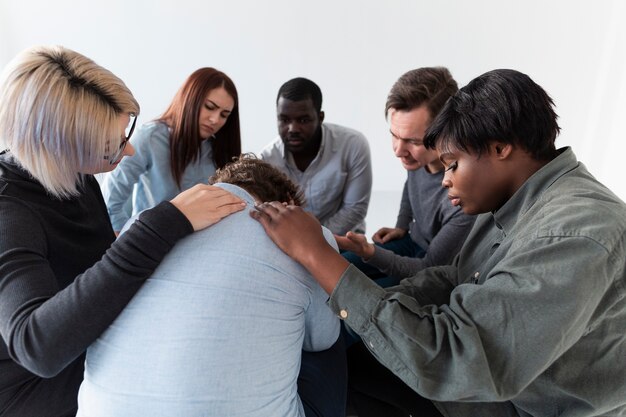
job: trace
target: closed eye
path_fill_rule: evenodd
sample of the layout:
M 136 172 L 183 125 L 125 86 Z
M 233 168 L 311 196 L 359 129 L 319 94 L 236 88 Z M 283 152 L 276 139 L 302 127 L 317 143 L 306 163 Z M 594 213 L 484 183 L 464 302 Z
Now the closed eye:
M 454 171 L 458 166 L 458 162 L 456 161 L 454 162 L 452 162 L 445 170 L 445 172 L 452 171 Z

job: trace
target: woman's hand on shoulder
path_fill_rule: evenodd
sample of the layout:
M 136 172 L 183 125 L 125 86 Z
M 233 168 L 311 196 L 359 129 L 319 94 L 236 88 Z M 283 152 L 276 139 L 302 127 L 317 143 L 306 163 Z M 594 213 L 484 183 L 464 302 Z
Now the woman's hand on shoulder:
M 258 204 L 250 214 L 253 218 L 260 222 L 267 234 L 276 244 L 282 250 L 289 256 L 303 265 L 313 276 L 327 293 L 331 294 L 349 264 L 325 239 L 319 221 L 311 214 L 306 212 L 300 207 L 277 202 Z
M 281 249 L 288 255 L 301 263 L 305 262 L 308 254 L 320 247 L 329 246 L 325 238 L 324 238 L 321 226 L 318 220 L 311 214 L 305 211 L 300 207 L 278 202 L 266 202 L 256 206 L 254 210 L 250 213 L 252 217 L 260 222 L 269 236 L 277 245 Z
M 221 188 L 204 184 L 198 184 L 191 188 L 182 192 L 170 202 L 181 211 L 193 226 L 194 232 L 210 226 L 218 222 L 225 217 L 233 213 L 243 210 L 246 206 L 245 202 L 231 193 Z

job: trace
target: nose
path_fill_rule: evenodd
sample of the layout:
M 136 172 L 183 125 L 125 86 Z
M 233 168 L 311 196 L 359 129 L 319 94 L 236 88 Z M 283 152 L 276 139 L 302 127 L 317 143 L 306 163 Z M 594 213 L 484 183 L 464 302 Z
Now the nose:
M 395 140 L 394 138 L 393 146 L 394 152 L 397 157 L 401 157 L 406 155 L 408 151 L 404 142 L 405 141 L 399 140 Z
M 447 189 L 451 187 L 452 186 L 452 182 L 450 178 L 450 173 L 446 171 L 444 174 L 442 181 L 442 187 Z
M 298 130 L 297 127 L 296 123 L 292 122 L 288 124 L 288 132 L 296 132 Z

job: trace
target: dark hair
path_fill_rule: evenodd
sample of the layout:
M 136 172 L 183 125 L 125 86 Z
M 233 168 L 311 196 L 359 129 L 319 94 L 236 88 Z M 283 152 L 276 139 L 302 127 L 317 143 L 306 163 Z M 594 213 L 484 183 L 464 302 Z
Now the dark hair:
M 554 103 L 547 93 L 526 75 L 518 71 L 507 69 L 498 69 L 486 73 L 474 79 L 449 100 L 427 130 L 424 140 L 425 147 L 445 149 L 455 148 L 466 152 L 473 151 L 479 155 L 487 151 L 490 142 L 495 141 L 518 145 L 539 160 L 550 160 L 556 156 L 555 141 L 560 129 L 557 123 L 557 115 L 554 110 Z
M 179 187 L 182 175 L 187 166 L 198 158 L 202 141 L 207 138 L 201 138 L 198 124 L 199 114 L 209 91 L 218 88 L 223 87 L 234 100 L 234 106 L 225 124 L 214 136 L 211 140 L 213 160 L 217 168 L 222 167 L 241 153 L 241 145 L 237 90 L 231 79 L 221 71 L 209 67 L 198 69 L 190 75 L 178 91 L 168 108 L 158 120 L 165 122 L 171 128 L 170 139 L 170 164 L 173 176 Z
M 218 170 L 209 180 L 209 184 L 214 184 L 220 182 L 236 185 L 244 189 L 263 201 L 273 201 L 288 202 L 292 201 L 294 205 L 300 206 L 304 204 L 304 195 L 297 185 L 290 180 L 285 174 L 270 164 L 259 159 L 253 153 L 246 153 Z
M 409 111 L 424 105 L 426 105 L 433 119 L 437 115 L 447 100 L 458 91 L 458 85 L 447 68 L 443 67 L 424 67 L 409 71 L 402 75 L 393 85 L 388 95 L 385 110 L 385 118 L 391 108 L 398 110 Z
M 294 78 L 284 83 L 279 89 L 276 101 L 278 103 L 280 97 L 293 101 L 300 101 L 308 99 L 312 100 L 315 109 L 318 113 L 321 112 L 322 102 L 322 93 L 318 85 L 309 79 L 298 77 L 299 78 Z

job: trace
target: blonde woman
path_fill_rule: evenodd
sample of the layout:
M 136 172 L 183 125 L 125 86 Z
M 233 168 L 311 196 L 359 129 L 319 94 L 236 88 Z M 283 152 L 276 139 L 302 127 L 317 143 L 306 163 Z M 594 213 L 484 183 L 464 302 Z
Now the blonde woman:
M 0 340 L 0 416 L 75 416 L 77 389 L 83 379 L 84 351 L 117 316 L 176 241 L 196 230 L 207 227 L 245 206 L 240 199 L 218 188 L 200 184 L 145 212 L 123 237 L 116 241 L 99 187 L 92 174 L 112 171 L 122 159 L 135 153 L 129 141 L 139 109 L 137 102 L 121 80 L 86 57 L 62 47 L 35 47 L 20 54 L 7 66 L 0 77 L 0 149 L 5 149 L 0 156 Z

